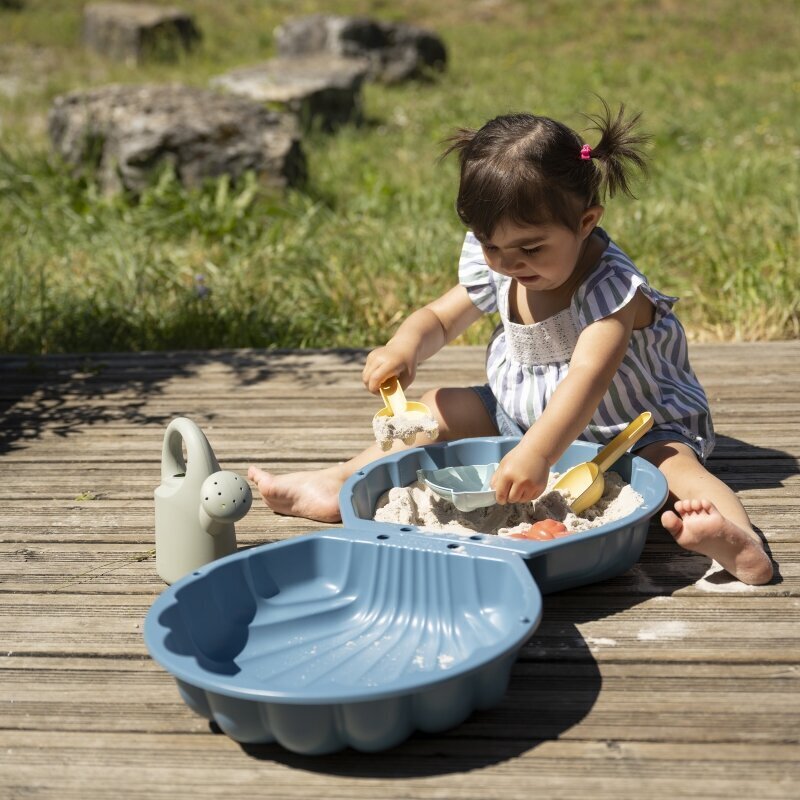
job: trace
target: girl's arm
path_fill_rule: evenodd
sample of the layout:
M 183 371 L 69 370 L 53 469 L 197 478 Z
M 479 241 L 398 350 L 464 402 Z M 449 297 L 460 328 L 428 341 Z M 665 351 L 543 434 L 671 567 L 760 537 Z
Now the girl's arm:
M 456 285 L 438 298 L 407 317 L 387 344 L 373 351 L 368 355 L 362 377 L 363 382 L 370 392 L 377 394 L 382 383 L 392 375 L 397 375 L 403 388 L 413 382 L 418 364 L 429 358 L 462 333 L 484 314 L 472 302 L 465 287 L 461 285 Z
M 639 293 L 636 302 L 631 302 L 615 313 L 587 326 L 580 335 L 572 357 L 567 375 L 556 389 L 542 414 L 524 436 L 519 444 L 500 463 L 492 484 L 496 491 L 498 502 L 527 502 L 539 496 L 546 486 L 551 467 L 586 427 L 608 389 L 629 345 L 637 310 L 642 301 L 649 302 Z

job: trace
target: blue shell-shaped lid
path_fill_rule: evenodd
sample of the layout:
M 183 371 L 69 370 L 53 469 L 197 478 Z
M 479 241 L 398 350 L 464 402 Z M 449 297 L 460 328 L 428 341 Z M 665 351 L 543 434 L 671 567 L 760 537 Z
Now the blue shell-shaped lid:
M 450 501 L 459 511 L 466 512 L 496 504 L 495 491 L 490 488 L 490 481 L 498 466 L 498 462 L 488 464 L 453 466 L 432 470 L 417 470 L 417 478 L 439 496 Z
M 450 543 L 413 533 L 376 534 L 350 529 L 330 529 L 243 551 L 208 564 L 172 585 L 158 597 L 145 617 L 144 639 L 153 658 L 175 677 L 201 689 L 240 698 L 281 703 L 316 704 L 374 700 L 413 692 L 477 670 L 516 651 L 539 624 L 542 607 L 540 594 L 522 559 L 512 553 Z

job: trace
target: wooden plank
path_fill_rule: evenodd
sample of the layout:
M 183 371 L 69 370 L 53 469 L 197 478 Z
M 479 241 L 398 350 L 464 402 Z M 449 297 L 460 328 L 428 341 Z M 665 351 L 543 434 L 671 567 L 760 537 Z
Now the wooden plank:
M 5 758 L 14 757 L 16 780 L 33 797 L 106 798 L 119 795 L 119 787 L 126 787 L 125 798 L 216 797 L 232 788 L 241 796 L 292 798 L 451 798 L 455 800 L 501 798 L 528 800 L 531 796 L 553 798 L 591 797 L 600 800 L 642 796 L 724 798 L 736 797 L 789 798 L 799 775 L 791 746 L 746 744 L 716 744 L 714 758 L 704 758 L 703 750 L 692 744 L 667 747 L 658 743 L 555 741 L 517 743 L 507 740 L 452 741 L 418 736 L 388 754 L 361 755 L 350 751 L 316 759 L 287 755 L 275 746 L 239 748 L 224 737 L 76 732 L 67 737 L 45 732 L 30 732 L 23 743 L 13 732 L 0 732 L 0 775 L 2 781 Z

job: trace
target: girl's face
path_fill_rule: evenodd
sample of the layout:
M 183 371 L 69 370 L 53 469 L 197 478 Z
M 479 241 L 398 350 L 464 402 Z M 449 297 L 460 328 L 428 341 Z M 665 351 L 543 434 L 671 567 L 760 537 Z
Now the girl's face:
M 534 291 L 548 291 L 557 289 L 567 282 L 577 267 L 587 239 L 602 215 L 603 208 L 597 205 L 584 212 L 579 230 L 575 231 L 558 224 L 528 225 L 523 226 L 507 221 L 498 224 L 489 240 L 479 237 L 487 264 L 495 271 L 514 279 L 527 289 Z

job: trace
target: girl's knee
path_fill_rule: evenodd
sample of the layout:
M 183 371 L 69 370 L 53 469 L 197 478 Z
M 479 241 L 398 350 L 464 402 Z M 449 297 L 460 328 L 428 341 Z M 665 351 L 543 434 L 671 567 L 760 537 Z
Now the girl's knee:
M 429 390 L 424 393 L 421 398 L 420 401 L 430 407 L 432 411 L 438 408 L 438 393 L 442 390 L 438 389 L 432 389 L 434 390 Z
M 421 399 L 431 410 L 439 425 L 439 439 L 450 439 L 474 436 L 497 435 L 496 428 L 478 395 L 471 388 L 439 388 L 425 392 Z
M 425 404 L 435 413 L 445 416 L 452 415 L 453 409 L 457 407 L 459 403 L 464 401 L 464 393 L 470 391 L 466 389 L 448 388 L 436 388 L 425 392 L 422 396 L 421 402 Z

